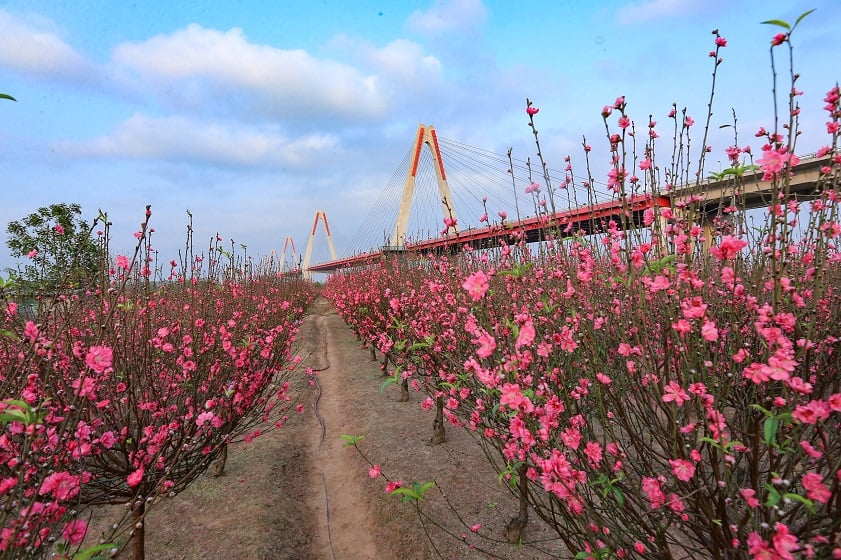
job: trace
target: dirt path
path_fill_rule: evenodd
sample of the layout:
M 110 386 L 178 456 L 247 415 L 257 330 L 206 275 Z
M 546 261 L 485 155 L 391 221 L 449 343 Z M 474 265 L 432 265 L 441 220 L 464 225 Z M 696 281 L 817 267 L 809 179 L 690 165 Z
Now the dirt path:
M 466 431 L 449 426 L 447 444 L 430 446 L 432 415 L 419 407 L 420 394 L 412 393 L 410 403 L 398 403 L 399 389 L 393 386 L 380 393 L 383 378 L 379 368 L 326 301 L 317 302 L 299 332 L 297 352 L 303 359 L 301 366 L 316 370 L 317 384 L 299 379 L 304 414 L 293 413 L 283 428 L 265 434 L 252 443 L 232 445 L 225 474 L 218 478 L 206 475 L 179 496 L 156 505 L 147 519 L 147 560 L 193 560 L 206 559 L 281 560 L 419 560 L 429 558 L 463 559 L 496 557 L 521 559 L 563 557 L 554 542 L 540 544 L 543 550 L 512 545 L 504 541 L 505 526 L 516 510 L 516 503 L 504 485 L 500 485 L 477 444 Z M 450 508 L 442 492 L 432 489 L 421 505 L 428 517 L 422 520 L 411 506 L 384 492 L 384 479 L 372 480 L 368 474 L 369 466 L 354 449 L 344 447 L 341 434 L 366 435 L 359 447 L 392 479 L 436 481 L 454 507 Z M 525 535 L 528 540 L 548 540 L 552 536 L 535 521 Z M 478 535 L 471 532 L 469 526 L 481 524 Z

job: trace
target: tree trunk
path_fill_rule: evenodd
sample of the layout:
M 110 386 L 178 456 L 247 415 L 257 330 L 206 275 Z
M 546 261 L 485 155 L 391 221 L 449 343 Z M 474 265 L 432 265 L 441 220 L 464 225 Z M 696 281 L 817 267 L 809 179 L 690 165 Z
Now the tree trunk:
M 443 411 L 443 397 L 440 396 L 436 398 L 436 416 L 433 422 L 433 435 L 431 439 L 431 444 L 436 445 L 446 442 Z
M 372 342 L 370 350 L 371 352 L 371 359 L 372 361 L 376 361 L 377 357 L 376 356 L 376 348 L 374 344 Z
M 387 352 L 383 354 L 383 361 L 380 367 L 381 371 L 384 376 L 389 376 L 388 368 L 388 364 L 390 359 L 390 356 L 388 352 Z
M 137 497 L 140 501 L 139 505 L 132 510 L 132 518 L 134 525 L 132 539 L 132 560 L 145 560 L 145 521 L 144 517 L 145 509 L 145 501 L 141 497 Z
M 222 444 L 222 449 L 221 453 L 219 457 L 213 464 L 213 468 L 212 475 L 215 477 L 221 476 L 224 472 L 228 455 L 228 442 Z
M 522 533 L 528 522 L 528 482 L 526 476 L 527 467 L 524 463 L 518 469 L 519 508 L 518 514 L 510 520 L 506 528 L 506 537 L 509 542 L 514 543 L 519 543 L 522 539 Z
M 398 402 L 409 402 L 408 379 L 407 377 L 402 379 L 401 384 L 401 394 Z

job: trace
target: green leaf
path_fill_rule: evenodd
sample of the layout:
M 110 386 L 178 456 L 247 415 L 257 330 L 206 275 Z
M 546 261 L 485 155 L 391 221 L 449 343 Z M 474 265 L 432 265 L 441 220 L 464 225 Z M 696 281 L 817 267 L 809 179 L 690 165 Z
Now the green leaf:
M 429 488 L 433 486 L 432 482 L 423 483 L 415 482 L 412 487 L 401 487 L 397 488 L 391 492 L 392 494 L 402 496 L 402 502 L 419 501 L 423 499 L 423 495 Z
M 813 515 L 815 513 L 814 502 L 798 494 L 794 493 L 787 493 L 783 495 L 783 498 L 799 502 L 806 506 L 810 511 Z
M 403 369 L 402 365 L 398 365 L 395 369 L 393 375 L 386 380 L 382 383 L 380 388 L 380 392 L 383 392 L 385 388 L 392 384 L 399 383 L 402 377 L 401 373 Z
M 434 486 L 434 482 L 424 482 L 426 483 L 415 482 L 413 486 L 417 495 L 419 500 L 423 499 L 424 493 Z
M 805 17 L 806 17 L 810 14 L 816 10 L 812 9 L 805 12 L 798 17 L 794 25 L 795 28 Z
M 0 93 L 0 99 L 5 99 L 13 101 L 17 101 L 15 98 L 9 95 L 4 93 Z
M 8 410 L 1 414 L 0 415 L 0 424 L 4 424 L 12 422 L 21 422 L 25 424 L 29 423 L 29 418 L 27 414 L 20 410 L 12 409 L 13 410 Z
M 392 384 L 396 383 L 396 381 L 394 377 L 390 377 L 384 381 L 381 385 L 379 391 L 382 393 L 385 389 L 387 387 Z
M 723 449 L 720 443 L 717 441 L 711 438 L 705 436 L 700 438 L 699 439 L 700 442 L 704 442 L 709 444 L 717 449 L 721 450 Z
M 769 417 L 773 417 L 774 415 L 772 412 L 762 407 L 761 405 L 757 404 L 751 404 L 750 407 L 761 412 L 766 416 Z
M 768 507 L 772 507 L 778 504 L 782 498 L 781 494 L 777 491 L 775 487 L 769 484 L 764 485 L 768 492 L 768 496 L 765 505 Z
M 112 543 L 106 543 L 97 545 L 79 552 L 75 555 L 73 557 L 74 560 L 94 560 L 94 555 L 103 552 L 109 551 L 117 546 Z M 98 555 L 96 558 L 100 558 Z
M 3 329 L 0 329 L 0 337 L 3 337 L 8 338 L 15 341 L 20 340 L 19 336 L 15 333 L 11 331 Z
M 617 503 L 620 507 L 624 507 L 625 503 L 625 499 L 623 493 L 619 488 L 613 487 L 611 488 L 614 498 L 616 499 Z
M 779 424 L 779 420 L 775 417 L 770 417 L 765 420 L 764 426 L 764 441 L 768 446 L 776 444 L 776 437 Z
M 363 435 L 352 436 L 347 434 L 343 434 L 339 436 L 345 442 L 343 447 L 355 446 L 363 439 L 366 437 Z
M 786 22 L 782 20 L 777 19 L 774 19 L 770 20 L 762 21 L 761 24 L 765 24 L 774 25 L 785 28 L 785 29 L 790 30 L 791 26 Z

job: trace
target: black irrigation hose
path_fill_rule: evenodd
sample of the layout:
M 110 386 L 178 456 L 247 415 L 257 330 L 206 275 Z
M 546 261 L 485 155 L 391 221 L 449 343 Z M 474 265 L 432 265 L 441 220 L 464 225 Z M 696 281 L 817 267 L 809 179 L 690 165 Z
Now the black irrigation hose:
M 324 488 L 326 518 L 327 522 L 328 541 L 330 548 L 332 560 L 336 560 L 332 539 L 332 535 L 328 486 L 323 467 L 319 466 Z M 317 376 L 312 377 L 315 384 L 317 391 L 315 399 L 312 405 L 315 414 L 321 426 L 321 434 L 318 449 L 320 455 L 323 446 L 326 434 L 326 424 L 318 408 L 318 404 L 322 394 L 322 390 L 319 382 Z M 317 369 L 311 367 L 311 372 L 320 372 L 330 369 L 330 363 L 327 350 L 327 344 L 326 329 L 322 329 L 322 343 L 324 350 L 324 355 L 323 359 L 324 367 Z M 322 314 L 318 317 L 324 317 Z M 311 353 L 314 353 L 314 348 Z

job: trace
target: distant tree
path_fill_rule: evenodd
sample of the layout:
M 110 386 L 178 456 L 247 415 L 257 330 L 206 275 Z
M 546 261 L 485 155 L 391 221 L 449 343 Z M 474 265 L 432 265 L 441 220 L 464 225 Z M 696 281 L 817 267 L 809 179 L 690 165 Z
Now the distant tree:
M 63 287 L 76 287 L 87 284 L 101 270 L 99 245 L 91 236 L 91 226 L 81 216 L 80 204 L 59 203 L 44 207 L 20 220 L 9 223 L 7 229 L 8 238 L 6 242 L 13 257 L 25 259 L 24 263 L 19 265 L 18 272 L 22 285 L 30 289 L 40 291 Z

